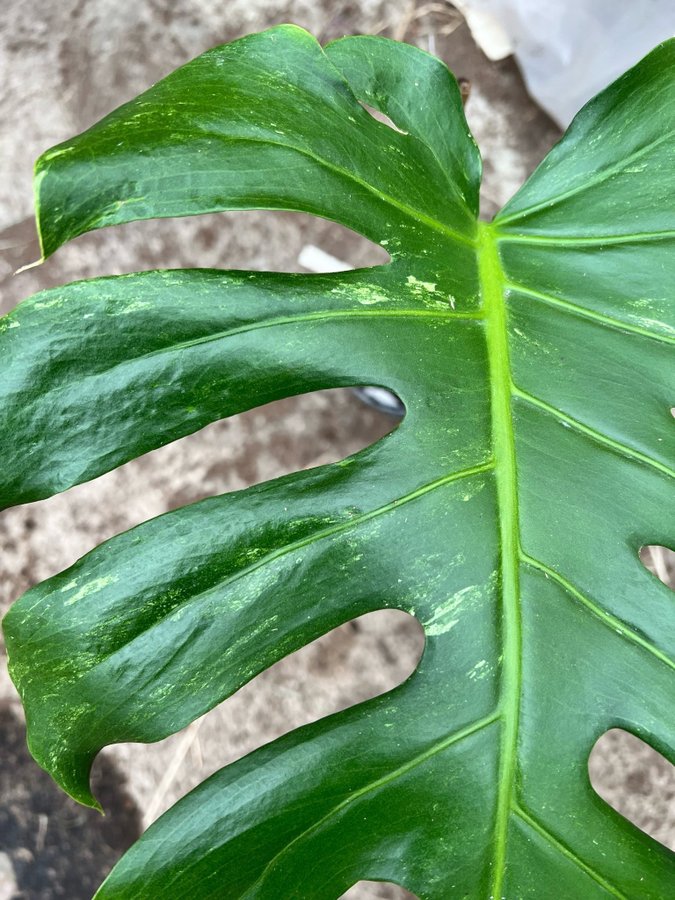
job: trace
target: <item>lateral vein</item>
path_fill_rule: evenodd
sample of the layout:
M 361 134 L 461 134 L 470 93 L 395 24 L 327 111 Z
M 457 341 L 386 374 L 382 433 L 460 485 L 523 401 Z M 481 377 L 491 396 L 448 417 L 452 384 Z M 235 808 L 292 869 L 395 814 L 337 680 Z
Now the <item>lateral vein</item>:
M 505 288 L 541 301 L 549 305 L 556 306 L 567 311 L 571 314 L 583 318 L 595 321 L 617 330 L 634 333 L 646 338 L 660 342 L 671 344 L 675 344 L 675 337 L 668 334 L 652 331 L 642 326 L 620 320 L 586 308 L 566 300 L 530 288 L 518 282 L 510 281 L 505 283 Z
M 616 174 L 621 174 L 628 166 L 648 153 L 656 147 L 672 138 L 675 133 L 673 130 L 664 133 L 643 147 L 639 148 L 623 158 L 613 166 L 609 166 L 599 172 L 593 177 L 559 194 L 536 203 L 503 217 L 497 217 L 494 224 L 505 224 L 525 218 L 543 209 L 548 209 L 578 194 L 597 186 Z
M 486 473 L 494 468 L 494 462 L 490 461 L 456 472 L 445 475 L 381 506 L 346 521 L 313 533 L 308 536 L 285 545 L 267 554 L 256 561 L 202 591 L 187 598 L 186 602 L 193 602 L 196 598 L 215 590 L 221 590 L 259 569 L 294 551 L 311 545 L 323 539 L 351 529 L 416 499 L 446 484 L 478 474 Z M 134 635 L 132 642 L 159 625 L 176 611 L 173 608 L 164 615 L 154 620 L 145 628 Z M 98 658 L 95 665 L 100 664 L 118 652 L 117 648 Z
M 521 560 L 527 565 L 539 571 L 559 584 L 565 591 L 579 602 L 590 612 L 612 630 L 618 633 L 623 637 L 641 647 L 653 655 L 663 663 L 675 671 L 675 662 L 655 646 L 648 640 L 642 637 L 620 619 L 600 606 L 576 588 L 565 578 L 555 570 L 521 550 Z
M 352 803 L 367 794 L 389 783 L 402 776 L 440 752 L 487 727 L 500 717 L 499 710 L 495 710 L 491 714 L 476 721 L 470 725 L 448 736 L 391 772 L 355 791 L 334 807 L 320 819 L 312 824 L 287 844 L 272 858 L 256 881 L 241 896 L 240 900 L 254 896 L 252 892 L 263 883 L 268 874 L 286 852 L 294 845 L 318 829 L 326 822 Z
M 562 854 L 613 896 L 625 900 L 630 900 L 602 876 L 582 860 L 569 848 L 557 838 L 518 804 L 514 804 L 513 809 L 514 814 Z
M 516 233 L 501 232 L 496 229 L 495 233 L 498 241 L 529 244 L 544 244 L 566 246 L 582 245 L 599 246 L 627 243 L 647 243 L 655 241 L 666 240 L 675 238 L 675 231 L 668 230 L 657 232 L 630 233 L 610 235 L 581 235 L 577 236 Z
M 312 160 L 319 165 L 354 183 L 384 203 L 396 209 L 409 218 L 417 220 L 420 224 L 439 232 L 454 240 L 472 247 L 476 244 L 471 237 L 455 230 L 429 215 L 401 201 L 372 185 L 356 174 L 323 158 L 307 149 L 269 138 L 256 138 L 244 136 L 219 134 L 212 131 L 207 131 L 210 137 L 232 143 L 264 144 L 273 147 L 279 147 L 298 154 Z M 462 207 L 468 211 L 468 207 Z
M 612 449 L 616 452 L 649 466 L 670 477 L 675 479 L 675 471 L 651 457 L 620 442 L 584 424 L 553 406 L 513 384 L 512 389 L 513 393 L 529 404 L 558 419 L 578 431 L 587 435 L 596 442 Z

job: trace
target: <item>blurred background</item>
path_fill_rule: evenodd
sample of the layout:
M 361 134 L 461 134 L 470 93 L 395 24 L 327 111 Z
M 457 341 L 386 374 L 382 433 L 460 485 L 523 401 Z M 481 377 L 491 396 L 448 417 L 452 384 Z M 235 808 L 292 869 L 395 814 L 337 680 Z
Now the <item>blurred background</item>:
M 61 250 L 43 266 L 13 277 L 14 270 L 39 256 L 32 215 L 31 165 L 40 152 L 80 131 L 175 68 L 210 47 L 283 21 L 303 25 L 323 42 L 350 33 L 380 34 L 412 43 L 440 56 L 456 75 L 472 83 L 466 113 L 485 160 L 481 215 L 488 219 L 512 195 L 561 134 L 574 109 L 657 43 L 675 32 L 675 7 L 659 0 L 623 4 L 575 0 L 566 3 L 420 0 L 220 0 L 3 0 L 0 21 L 0 313 L 37 290 L 79 278 L 151 268 L 191 266 L 305 271 L 326 264 L 322 251 L 350 267 L 382 262 L 382 250 L 343 228 L 302 214 L 250 212 L 138 223 L 83 236 Z M 107 818 L 77 806 L 58 791 L 27 755 L 21 707 L 1 663 L 0 684 L 0 899 L 89 898 L 115 861 L 153 819 L 213 771 L 288 730 L 393 687 L 413 671 L 422 649 L 421 631 L 407 615 L 390 611 L 375 613 L 340 628 L 273 667 L 184 732 L 153 746 L 127 745 L 106 749 L 96 762 L 95 785 Z M 61 570 L 104 539 L 177 506 L 347 456 L 386 434 L 398 420 L 363 404 L 351 391 L 323 392 L 285 400 L 215 424 L 62 495 L 0 514 L 0 611 L 33 584 Z M 657 839 L 675 849 L 675 776 L 671 765 L 635 737 L 615 730 L 601 739 L 591 755 L 590 768 L 594 788 L 617 809 Z M 363 883 L 351 889 L 349 898 L 410 897 L 396 887 Z M 672 557 L 657 552 L 643 559 L 664 581 L 672 579 Z

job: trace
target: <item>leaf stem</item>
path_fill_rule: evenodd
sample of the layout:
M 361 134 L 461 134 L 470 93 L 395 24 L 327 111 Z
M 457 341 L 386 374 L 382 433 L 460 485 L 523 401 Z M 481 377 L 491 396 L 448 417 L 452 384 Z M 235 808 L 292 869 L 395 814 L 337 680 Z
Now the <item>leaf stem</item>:
M 500 763 L 499 788 L 495 826 L 492 898 L 502 897 L 509 820 L 516 774 L 521 675 L 521 626 L 519 596 L 519 550 L 517 472 L 511 404 L 511 381 L 505 305 L 502 292 L 504 277 L 495 239 L 490 226 L 480 222 L 478 238 L 481 291 L 485 308 L 489 359 L 492 413 L 492 437 L 498 500 L 501 555 L 502 625 L 503 658 L 502 662 L 501 703 L 503 723 Z

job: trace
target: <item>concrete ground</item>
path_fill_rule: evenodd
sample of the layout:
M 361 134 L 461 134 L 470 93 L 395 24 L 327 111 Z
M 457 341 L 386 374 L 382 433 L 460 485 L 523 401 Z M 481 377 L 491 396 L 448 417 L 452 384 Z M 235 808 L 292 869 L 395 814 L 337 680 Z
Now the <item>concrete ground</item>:
M 301 247 L 310 242 L 357 266 L 380 260 L 379 249 L 344 229 L 305 215 L 253 212 L 134 224 L 81 237 L 40 267 L 13 278 L 12 271 L 38 255 L 32 218 L 31 166 L 40 151 L 82 129 L 183 62 L 214 45 L 285 20 L 302 24 L 324 41 L 346 33 L 382 33 L 433 50 L 473 85 L 467 113 L 485 159 L 483 214 L 490 217 L 514 191 L 560 134 L 529 99 L 513 60 L 490 64 L 477 48 L 459 14 L 447 2 L 231 0 L 225 4 L 198 0 L 139 0 L 132 4 L 115 0 L 11 0 L 0 13 L 0 75 L 6 88 L 0 100 L 0 159 L 5 176 L 0 182 L 0 312 L 38 289 L 78 278 L 162 266 L 209 266 L 295 271 Z M 154 746 L 116 746 L 101 754 L 96 773 L 113 825 L 105 830 L 98 815 L 80 809 L 60 794 L 32 764 L 23 749 L 21 709 L 4 670 L 0 678 L 1 755 L 11 776 L 0 779 L 0 898 L 87 898 L 125 846 L 152 820 L 211 772 L 279 734 L 397 684 L 413 669 L 422 647 L 418 627 L 404 614 L 378 613 L 344 626 L 278 664 L 184 732 Z M 360 404 L 349 392 L 333 391 L 285 400 L 214 425 L 48 501 L 8 511 L 0 516 L 0 606 L 4 609 L 29 586 L 63 569 L 105 538 L 176 506 L 345 456 L 375 440 L 393 426 L 392 421 Z M 590 769 L 596 790 L 661 841 L 675 845 L 675 780 L 671 768 L 649 748 L 624 733 L 612 733 L 594 751 Z M 363 884 L 349 892 L 352 898 L 404 896 L 398 888 Z M 79 866 L 79 879 L 72 881 L 72 866 Z

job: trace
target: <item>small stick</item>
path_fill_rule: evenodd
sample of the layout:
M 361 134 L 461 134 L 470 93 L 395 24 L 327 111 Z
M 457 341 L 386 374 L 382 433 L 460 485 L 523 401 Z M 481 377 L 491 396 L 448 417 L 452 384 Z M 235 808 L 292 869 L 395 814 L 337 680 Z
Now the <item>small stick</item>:
M 464 77 L 458 77 L 458 84 L 463 107 L 466 107 L 467 102 L 468 102 L 471 90 L 471 84 L 470 80 Z
M 196 738 L 204 718 L 192 722 L 183 735 L 171 761 L 157 787 L 143 817 L 144 829 L 151 825 L 161 808 L 168 790 L 175 778 L 189 750 Z

